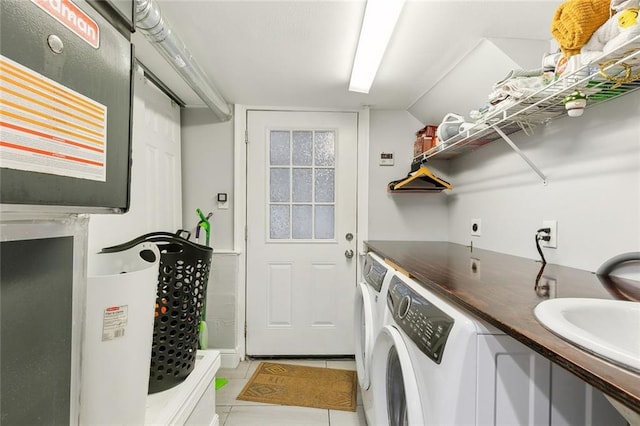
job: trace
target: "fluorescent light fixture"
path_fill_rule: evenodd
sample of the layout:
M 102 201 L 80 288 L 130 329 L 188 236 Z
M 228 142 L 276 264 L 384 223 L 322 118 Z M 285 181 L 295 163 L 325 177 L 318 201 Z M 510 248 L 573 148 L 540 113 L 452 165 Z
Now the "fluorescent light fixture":
M 383 56 L 405 2 L 405 0 L 368 0 L 366 6 L 365 13 L 351 76 L 349 91 L 368 93 L 375 77 Z

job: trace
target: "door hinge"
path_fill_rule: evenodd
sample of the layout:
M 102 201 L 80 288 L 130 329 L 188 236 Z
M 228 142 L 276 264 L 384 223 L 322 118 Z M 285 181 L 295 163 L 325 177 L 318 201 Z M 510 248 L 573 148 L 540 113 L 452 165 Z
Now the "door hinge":
M 248 130 L 245 130 L 245 144 L 248 144 L 249 141 L 248 136 Z
M 247 324 L 245 321 L 244 328 L 244 336 L 246 340 L 247 334 Z
M 245 243 L 248 239 L 248 229 L 247 225 L 245 225 L 244 233 L 244 237 Z

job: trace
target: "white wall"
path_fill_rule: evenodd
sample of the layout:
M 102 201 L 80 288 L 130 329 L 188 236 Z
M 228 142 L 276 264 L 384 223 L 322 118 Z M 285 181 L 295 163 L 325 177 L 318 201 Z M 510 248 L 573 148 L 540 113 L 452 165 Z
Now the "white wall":
M 223 354 L 236 348 L 237 287 L 238 255 L 231 252 L 234 248 L 233 233 L 234 214 L 233 203 L 233 151 L 233 121 L 215 124 L 213 116 L 209 109 L 202 108 L 182 109 L 182 150 L 183 172 L 182 183 L 184 228 L 195 232 L 195 227 L 199 219 L 195 212 L 199 207 L 205 215 L 212 211 L 210 244 L 214 249 L 212 267 L 207 290 L 207 313 L 208 339 L 209 347 L 221 350 Z M 228 209 L 219 209 L 217 202 L 217 193 L 228 193 Z
M 207 314 L 208 338 L 209 347 L 219 349 L 231 349 L 236 348 L 236 322 L 237 302 L 236 279 L 238 272 L 238 255 L 234 253 L 217 253 L 213 255 L 211 274 L 207 292 Z
M 424 126 L 406 111 L 388 111 L 372 110 L 370 114 L 369 181 L 369 213 L 368 234 L 370 240 L 415 240 L 446 241 L 448 237 L 447 195 L 446 191 L 435 194 L 413 193 L 387 193 L 387 184 L 391 181 L 405 178 L 410 171 L 415 133 Z M 394 166 L 379 166 L 380 152 L 394 152 Z M 438 171 L 446 171 L 446 163 L 439 163 L 433 169 L 438 176 L 445 176 Z
M 211 227 L 211 246 L 216 250 L 233 250 L 233 121 L 215 124 L 213 115 L 209 109 L 202 108 L 182 109 L 182 163 L 183 175 L 182 179 L 183 207 L 183 225 L 185 229 L 194 230 L 196 225 L 199 220 L 196 214 L 196 208 L 200 208 L 205 215 L 212 211 L 214 216 L 210 219 Z M 218 209 L 217 204 L 217 193 L 228 193 L 228 209 Z
M 640 122 L 637 118 L 640 108 L 640 93 L 635 93 L 586 111 L 582 118 L 563 118 L 545 127 L 538 127 L 532 138 L 520 133 L 512 135 L 513 139 L 547 175 L 549 183 L 546 187 L 535 173 L 503 142 L 497 141 L 451 162 L 433 161 L 428 164 L 436 173 L 452 183 L 455 189 L 437 194 L 390 194 L 385 190 L 388 182 L 402 178 L 410 171 L 415 133 L 423 125 L 406 111 L 370 111 L 368 239 L 411 240 L 440 240 L 466 244 L 471 240 L 469 226 L 471 218 L 482 218 L 483 236 L 474 238 L 474 246 L 535 259 L 534 234 L 545 219 L 558 219 L 558 249 L 544 249 L 548 262 L 593 270 L 609 257 L 622 252 L 640 249 Z M 234 320 L 238 303 L 234 271 L 240 267 L 234 254 L 219 252 L 233 249 L 233 211 L 218 211 L 212 203 L 216 192 L 228 192 L 232 200 L 233 170 L 233 123 L 211 124 L 205 110 L 185 110 L 182 117 L 183 192 L 185 225 L 196 225 L 188 218 L 196 206 L 214 211 L 213 226 L 214 265 L 208 297 L 211 347 L 232 349 L 236 347 Z M 394 152 L 395 166 L 378 166 L 380 152 Z M 204 181 L 212 182 L 209 188 L 202 189 L 196 185 Z
M 213 123 L 208 111 L 203 109 L 187 109 L 182 111 L 183 210 L 184 226 L 189 229 L 196 225 L 195 208 L 200 207 L 204 212 L 213 211 L 212 228 L 212 245 L 214 249 L 213 269 L 207 294 L 208 304 L 207 316 L 210 346 L 220 349 L 232 349 L 236 347 L 236 334 L 237 285 L 234 272 L 240 267 L 237 255 L 227 252 L 233 250 L 233 207 L 230 201 L 230 210 L 218 210 L 215 204 L 215 193 L 228 192 L 231 201 L 233 196 L 233 123 Z M 387 194 L 386 189 L 387 182 L 405 177 L 409 171 L 412 158 L 415 133 L 423 125 L 405 111 L 371 111 L 370 127 L 369 221 L 368 225 L 369 239 L 424 240 L 447 240 L 447 194 Z M 395 164 L 392 168 L 378 166 L 379 153 L 383 151 L 395 153 Z
M 543 220 L 558 220 L 558 249 L 544 249 L 546 261 L 592 271 L 609 258 L 625 251 L 640 251 L 640 93 L 636 92 L 589 109 L 579 118 L 566 117 L 535 129 L 535 136 L 529 137 L 521 132 L 511 136 L 513 140 L 534 162 L 548 178 L 548 185 L 544 186 L 536 174 L 501 140 L 452 161 L 449 178 L 456 189 L 449 198 L 449 235 L 452 242 L 467 244 L 473 239 L 474 246 L 530 258 L 539 258 L 534 243 L 534 232 L 541 227 Z M 482 221 L 482 237 L 470 237 L 470 220 L 479 217 Z
M 91 215 L 89 226 L 88 253 L 96 253 L 105 247 L 126 242 L 146 233 L 158 231 L 175 232 L 182 225 L 180 151 L 180 108 L 155 86 L 144 78 L 141 72 L 135 74 L 133 117 L 131 188 L 130 210 L 126 213 L 121 215 Z
M 413 143 L 416 131 L 422 127 L 421 123 L 405 111 L 375 111 L 371 112 L 370 135 L 369 229 L 369 239 L 447 240 L 447 194 L 388 194 L 385 187 L 389 181 L 403 178 L 409 171 L 413 153 Z M 212 245 L 215 250 L 233 250 L 233 122 L 214 123 L 207 109 L 187 109 L 182 111 L 183 215 L 184 226 L 188 229 L 194 228 L 197 221 L 195 210 L 198 206 L 205 214 L 213 210 L 212 227 Z M 219 210 L 216 205 L 215 197 L 218 192 L 228 192 L 231 205 L 228 210 Z M 379 152 L 395 152 L 395 166 L 378 166 Z M 446 171 L 447 163 L 437 163 L 434 170 L 441 169 Z

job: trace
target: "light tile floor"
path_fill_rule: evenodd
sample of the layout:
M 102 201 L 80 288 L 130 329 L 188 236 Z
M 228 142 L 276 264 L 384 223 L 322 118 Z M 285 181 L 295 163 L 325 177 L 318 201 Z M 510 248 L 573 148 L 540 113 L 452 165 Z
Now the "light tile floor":
M 220 369 L 215 377 L 229 379 L 228 383 L 216 392 L 216 411 L 219 416 L 220 426 L 304 426 L 366 426 L 366 422 L 359 389 L 357 411 L 353 412 L 278 405 L 237 400 L 237 396 L 251 377 L 262 360 L 247 360 L 240 363 L 236 369 Z M 270 359 L 265 361 L 318 367 L 356 370 L 355 361 L 351 360 L 326 360 L 312 359 L 306 360 Z

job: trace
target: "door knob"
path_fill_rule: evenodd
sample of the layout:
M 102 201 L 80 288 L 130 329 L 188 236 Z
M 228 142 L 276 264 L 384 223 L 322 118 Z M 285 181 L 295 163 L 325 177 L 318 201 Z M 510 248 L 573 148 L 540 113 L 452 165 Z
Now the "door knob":
M 345 252 L 345 257 L 349 259 L 351 259 L 354 255 L 354 254 L 353 250 L 349 249 L 348 248 Z

